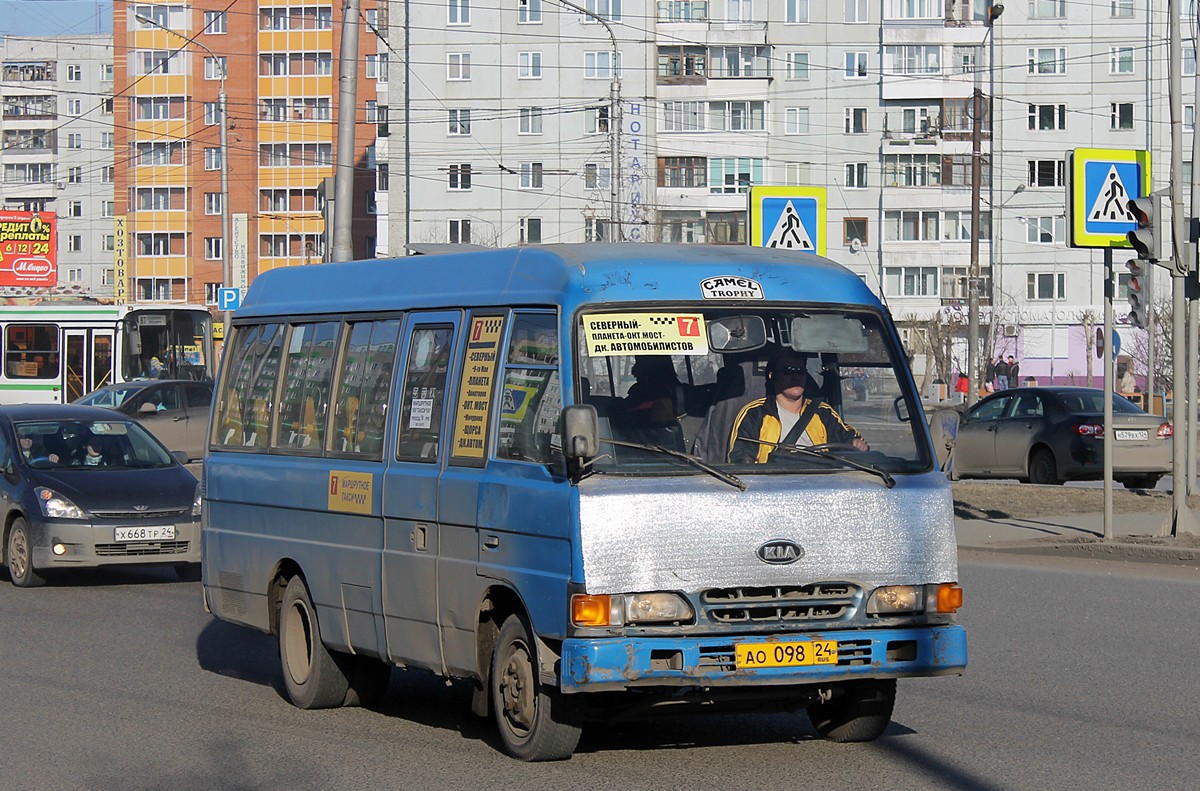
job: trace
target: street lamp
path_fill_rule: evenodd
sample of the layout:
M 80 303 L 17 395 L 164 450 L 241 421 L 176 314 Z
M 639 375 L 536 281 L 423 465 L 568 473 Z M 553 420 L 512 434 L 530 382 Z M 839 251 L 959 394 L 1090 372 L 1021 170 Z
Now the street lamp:
M 968 386 L 967 403 L 972 406 L 978 398 L 979 376 L 980 280 L 981 276 L 979 263 L 980 247 L 980 213 L 982 170 L 982 128 L 983 96 L 980 84 L 981 73 L 976 62 L 975 83 L 972 100 L 972 191 L 970 265 L 968 277 Z M 1003 12 L 1005 6 L 997 4 L 987 7 L 986 30 L 980 45 L 980 52 L 991 34 L 996 20 Z
M 228 155 L 228 125 L 227 121 L 226 68 L 224 60 L 193 36 L 189 37 L 141 14 L 134 14 L 137 20 L 165 31 L 201 48 L 212 58 L 218 69 L 220 82 L 218 96 L 220 176 L 220 190 L 221 198 L 220 211 L 222 240 L 221 244 L 222 286 L 227 287 L 231 286 L 230 257 L 228 247 L 230 240 L 229 216 Z M 228 331 L 230 312 L 225 310 L 222 317 L 223 325 Z

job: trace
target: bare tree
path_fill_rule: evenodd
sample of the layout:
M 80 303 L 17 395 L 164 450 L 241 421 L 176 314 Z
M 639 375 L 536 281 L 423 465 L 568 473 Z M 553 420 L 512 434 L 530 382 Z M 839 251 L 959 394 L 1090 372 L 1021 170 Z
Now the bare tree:
M 1078 311 L 1077 318 L 1083 329 L 1086 348 L 1086 383 L 1088 387 L 1094 387 L 1093 358 L 1096 342 L 1094 329 L 1098 321 L 1096 310 L 1089 308 Z

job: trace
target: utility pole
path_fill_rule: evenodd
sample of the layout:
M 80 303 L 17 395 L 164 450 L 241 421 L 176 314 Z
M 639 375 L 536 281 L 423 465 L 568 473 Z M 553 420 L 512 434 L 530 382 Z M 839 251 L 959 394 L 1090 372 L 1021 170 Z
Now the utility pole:
M 357 112 L 357 89 L 359 25 L 359 0 L 345 0 L 343 7 L 341 40 L 339 56 L 339 87 L 337 140 L 334 181 L 335 190 L 334 223 L 330 261 L 348 261 L 354 258 L 352 237 L 355 139 L 355 124 Z
M 1200 421 L 1195 411 L 1200 401 L 1200 291 L 1196 271 L 1198 266 L 1197 251 L 1200 246 L 1200 174 L 1193 166 L 1191 189 L 1191 221 L 1189 231 L 1188 265 L 1189 275 L 1187 279 L 1188 329 L 1187 362 L 1190 403 L 1194 406 L 1187 433 L 1186 454 L 1187 462 L 1185 491 L 1187 495 L 1193 494 L 1196 488 L 1198 440 L 1198 425 Z M 1192 43 L 1194 58 L 1200 54 L 1200 5 L 1192 28 Z M 1193 131 L 1192 163 L 1200 162 L 1200 135 Z M 1195 96 L 1200 96 L 1200 70 L 1197 70 L 1195 81 Z

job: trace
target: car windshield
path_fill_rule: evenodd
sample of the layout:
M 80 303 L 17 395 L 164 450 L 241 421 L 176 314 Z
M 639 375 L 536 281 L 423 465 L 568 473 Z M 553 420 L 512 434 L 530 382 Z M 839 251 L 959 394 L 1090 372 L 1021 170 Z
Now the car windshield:
M 1068 412 L 1075 414 L 1099 414 L 1104 410 L 1103 390 L 1094 391 L 1066 392 L 1059 392 L 1059 396 L 1066 406 Z M 1113 412 L 1118 413 L 1141 413 L 1144 411 L 1119 394 L 1113 394 Z
M 599 472 L 662 474 L 703 474 L 681 452 L 723 473 L 824 473 L 866 466 L 877 471 L 912 472 L 930 469 L 931 463 L 916 401 L 902 356 L 879 314 L 823 308 L 758 309 L 701 307 L 672 309 L 654 306 L 580 315 L 577 325 L 577 402 L 595 405 L 600 422 L 601 454 L 592 467 Z M 789 451 L 788 447 L 815 448 L 818 452 Z
M 176 462 L 160 443 L 138 424 L 128 421 L 101 421 L 69 419 L 65 420 L 44 420 L 20 422 L 14 425 L 21 454 L 31 467 L 43 469 L 138 469 L 169 466 Z
M 129 385 L 125 386 L 110 386 L 95 391 L 75 401 L 76 404 L 114 409 L 119 407 L 131 396 L 143 389 L 142 385 Z

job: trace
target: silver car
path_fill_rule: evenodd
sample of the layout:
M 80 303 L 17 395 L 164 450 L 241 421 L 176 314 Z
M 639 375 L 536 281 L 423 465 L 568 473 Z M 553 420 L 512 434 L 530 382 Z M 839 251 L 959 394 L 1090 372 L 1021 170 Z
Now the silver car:
M 172 380 L 144 380 L 104 386 L 75 401 L 76 404 L 113 409 L 139 422 L 172 451 L 183 451 L 190 460 L 201 459 L 207 438 L 207 428 L 213 389 L 212 381 Z

